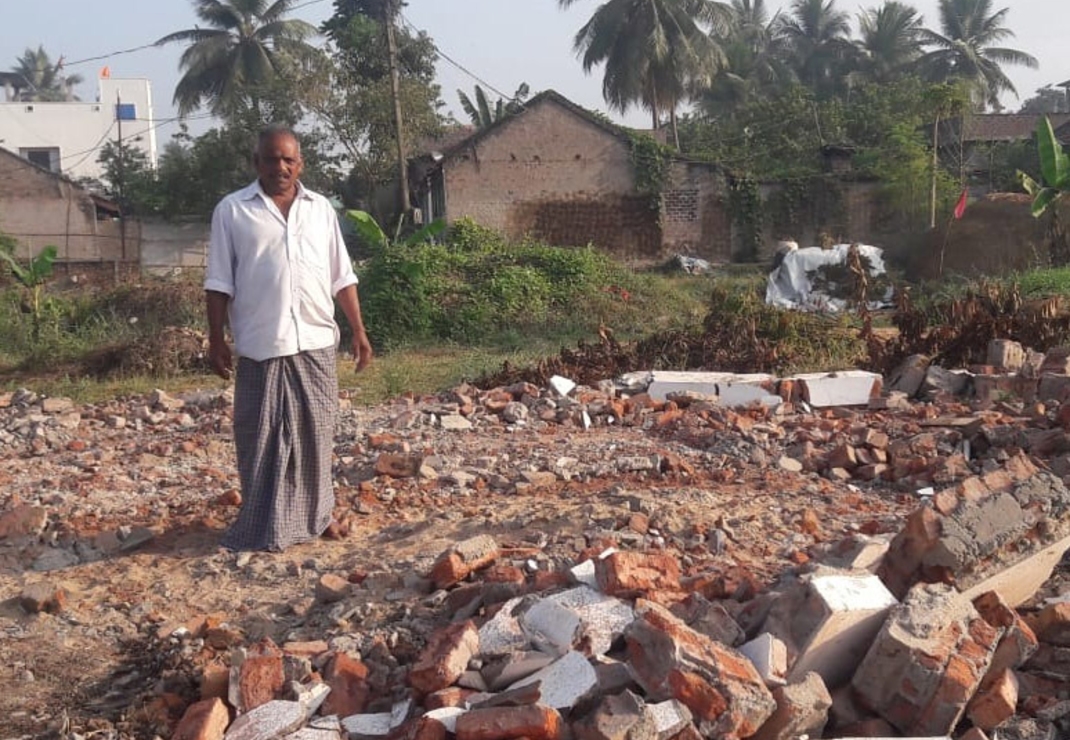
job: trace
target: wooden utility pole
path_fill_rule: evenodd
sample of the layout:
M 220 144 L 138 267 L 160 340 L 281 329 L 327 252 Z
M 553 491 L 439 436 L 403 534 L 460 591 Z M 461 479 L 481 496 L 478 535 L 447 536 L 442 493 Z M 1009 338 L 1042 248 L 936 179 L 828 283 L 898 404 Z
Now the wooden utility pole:
M 115 114 L 118 128 L 118 180 L 117 184 L 118 198 L 121 251 L 122 259 L 126 260 L 126 242 L 124 208 L 124 184 L 125 178 L 122 127 L 121 92 L 117 91 L 116 98 Z
M 388 51 L 388 60 L 391 83 L 391 91 L 394 113 L 397 148 L 397 160 L 402 218 L 408 217 L 412 209 L 409 192 L 408 177 L 403 128 L 402 110 L 400 100 L 400 79 L 398 65 L 398 51 L 395 30 L 395 19 L 398 0 L 383 0 L 383 12 Z
M 938 111 L 935 117 L 933 132 L 932 172 L 931 181 L 930 220 L 930 228 L 935 230 L 936 226 L 937 198 L 937 182 L 939 161 L 938 156 L 938 149 L 939 145 L 938 141 L 939 133 L 940 115 Z

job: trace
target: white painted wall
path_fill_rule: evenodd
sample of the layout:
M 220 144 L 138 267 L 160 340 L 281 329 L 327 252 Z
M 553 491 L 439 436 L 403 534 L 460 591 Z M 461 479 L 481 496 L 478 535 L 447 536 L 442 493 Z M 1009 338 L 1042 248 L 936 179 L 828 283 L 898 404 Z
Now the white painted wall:
M 100 78 L 97 100 L 90 102 L 80 101 L 45 103 L 37 102 L 0 102 L 0 146 L 16 153 L 26 149 L 58 148 L 58 158 L 53 157 L 52 168 L 71 178 L 87 177 L 96 178 L 102 173 L 97 158 L 104 143 L 118 141 L 119 125 L 116 121 L 115 106 L 119 95 L 123 104 L 134 104 L 136 120 L 121 121 L 123 143 L 132 143 L 146 153 L 152 166 L 156 167 L 157 157 L 156 132 L 150 82 L 146 79 Z

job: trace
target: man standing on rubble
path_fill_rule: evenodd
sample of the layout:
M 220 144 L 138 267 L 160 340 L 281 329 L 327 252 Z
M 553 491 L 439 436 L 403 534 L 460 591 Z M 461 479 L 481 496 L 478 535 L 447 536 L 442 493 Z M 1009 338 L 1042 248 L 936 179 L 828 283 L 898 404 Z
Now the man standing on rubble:
M 213 213 L 205 287 L 209 330 L 209 359 L 214 372 L 227 380 L 234 369 L 234 358 L 223 334 L 228 317 L 237 359 L 234 408 L 234 436 L 243 502 L 238 518 L 223 537 L 222 546 L 232 550 L 275 550 L 317 537 L 330 526 L 333 504 L 331 457 L 338 402 L 336 355 L 339 333 L 333 314 L 336 299 L 353 331 L 352 351 L 359 371 L 372 360 L 372 350 L 363 323 L 353 269 L 344 246 L 336 215 L 327 198 L 306 189 L 298 179 L 303 168 L 299 142 L 293 130 L 272 126 L 260 132 L 254 158 L 258 181 L 223 198 Z

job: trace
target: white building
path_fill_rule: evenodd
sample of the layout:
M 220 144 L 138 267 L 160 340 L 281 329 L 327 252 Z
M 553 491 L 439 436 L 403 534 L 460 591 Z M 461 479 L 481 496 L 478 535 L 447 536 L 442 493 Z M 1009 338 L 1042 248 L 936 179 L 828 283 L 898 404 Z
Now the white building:
M 19 91 L 5 75 L 0 103 L 0 146 L 52 171 L 74 179 L 82 177 L 99 178 L 103 171 L 97 161 L 101 148 L 109 141 L 117 143 L 121 134 L 124 145 L 133 145 L 145 152 L 153 168 L 157 162 L 156 123 L 154 119 L 150 82 L 145 79 L 112 79 L 104 70 L 98 80 L 99 90 L 96 101 L 32 102 L 20 100 Z

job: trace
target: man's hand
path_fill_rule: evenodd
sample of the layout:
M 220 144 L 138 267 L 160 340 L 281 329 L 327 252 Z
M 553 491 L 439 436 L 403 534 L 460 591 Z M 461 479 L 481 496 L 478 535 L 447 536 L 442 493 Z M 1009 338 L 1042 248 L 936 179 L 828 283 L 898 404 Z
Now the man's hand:
M 218 340 L 209 342 L 209 359 L 210 365 L 214 373 L 226 380 L 230 379 L 233 369 L 233 359 L 231 349 L 225 340 Z
M 365 331 L 358 331 L 354 333 L 351 347 L 358 372 L 366 368 L 371 362 L 373 358 L 373 351 Z

